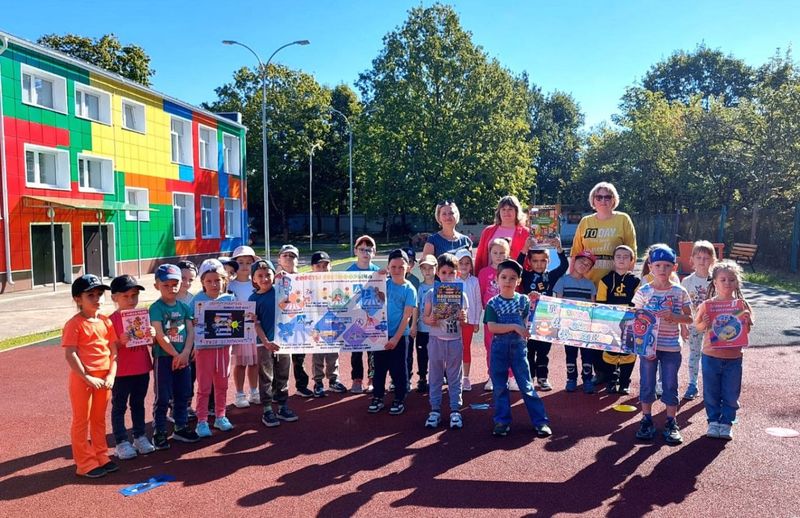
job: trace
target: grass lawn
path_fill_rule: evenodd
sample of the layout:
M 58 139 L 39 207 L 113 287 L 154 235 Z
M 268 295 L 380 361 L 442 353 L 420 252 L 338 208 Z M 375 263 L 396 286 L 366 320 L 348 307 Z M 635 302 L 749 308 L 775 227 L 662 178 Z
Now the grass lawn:
M 759 267 L 758 273 L 745 273 L 745 280 L 749 282 L 772 287 L 797 293 L 800 293 L 800 273 L 792 273 L 787 270 L 780 270 L 776 269 Z
M 0 341 L 0 351 L 2 351 L 20 346 L 27 345 L 58 337 L 61 333 L 61 329 L 55 329 L 48 331 L 40 332 L 22 336 L 10 338 Z

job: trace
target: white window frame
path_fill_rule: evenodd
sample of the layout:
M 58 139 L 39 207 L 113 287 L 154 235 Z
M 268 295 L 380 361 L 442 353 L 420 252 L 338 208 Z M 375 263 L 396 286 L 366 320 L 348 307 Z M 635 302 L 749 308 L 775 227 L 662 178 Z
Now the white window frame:
M 130 205 L 135 205 L 138 207 L 145 209 L 149 209 L 149 190 L 145 188 L 127 187 L 125 189 L 125 202 Z M 147 210 L 141 210 L 139 211 L 125 211 L 125 217 L 126 221 L 137 221 L 137 213 L 138 215 L 138 221 L 150 221 L 150 212 Z M 135 201 L 133 204 L 129 195 L 135 193 Z
M 61 113 L 67 114 L 67 89 L 66 78 L 22 63 L 20 66 L 20 85 L 23 103 L 28 105 Z M 34 87 L 35 79 L 52 82 L 52 93 L 53 107 L 40 104 Z M 25 76 L 30 76 L 30 88 L 26 89 L 25 84 Z
M 172 163 L 184 165 L 193 166 L 192 128 L 192 124 L 190 120 L 175 116 L 170 116 L 171 158 Z M 172 124 L 176 121 L 183 125 L 183 131 L 180 135 L 172 129 Z M 177 155 L 175 149 L 176 141 L 179 148 Z
M 87 85 L 81 83 L 75 82 L 75 117 L 89 120 L 107 125 L 111 125 L 111 94 L 100 89 Z M 88 109 L 85 100 L 86 95 L 94 96 L 98 98 L 98 118 L 91 117 L 85 110 Z M 79 96 L 82 101 L 79 103 Z
M 90 192 L 108 194 L 113 194 L 115 190 L 114 181 L 114 168 L 113 159 L 96 155 L 84 153 L 78 153 L 77 157 L 78 171 L 78 190 L 81 192 Z M 82 161 L 87 166 L 89 162 L 99 163 L 101 170 L 101 188 L 96 188 L 88 186 L 88 176 L 84 176 L 81 164 Z
M 241 167 L 241 143 L 239 137 L 228 133 L 223 133 L 223 171 L 227 174 L 238 176 L 240 175 Z M 234 146 L 228 144 L 229 139 L 233 140 Z
M 26 187 L 39 188 L 70 191 L 70 160 L 69 151 L 63 149 L 40 146 L 26 143 L 24 146 L 24 155 L 23 159 Z M 38 157 L 41 154 L 50 154 L 55 156 L 56 178 L 56 183 L 52 184 L 42 183 Z M 28 151 L 34 153 L 35 182 L 28 181 L 27 160 L 27 155 Z
M 205 239 L 216 238 L 220 238 L 220 216 L 219 197 L 211 196 L 201 195 L 201 237 Z M 210 202 L 210 206 L 207 206 L 207 202 Z
M 196 234 L 194 217 L 195 213 L 194 198 L 194 194 L 183 192 L 173 192 L 173 231 L 174 239 L 179 240 L 183 240 L 194 239 Z M 179 196 L 185 199 L 186 205 L 179 205 L 177 202 Z M 176 219 L 176 209 L 179 215 Z M 183 232 L 178 233 L 179 227 Z M 180 226 L 177 222 L 180 221 Z
M 225 238 L 237 238 L 242 237 L 241 204 L 241 200 L 237 198 L 224 198 L 224 211 L 225 233 Z M 229 204 L 234 206 L 230 207 L 229 208 Z
M 218 168 L 217 157 L 218 144 L 217 139 L 217 129 L 200 124 L 198 126 L 198 158 L 199 162 L 198 167 L 205 169 L 217 171 Z M 205 131 L 209 134 L 208 143 L 202 136 Z
M 131 131 L 143 134 L 146 134 L 146 108 L 144 104 L 127 98 L 122 98 L 121 103 L 121 120 L 122 128 Z M 125 106 L 130 105 L 134 111 L 134 122 L 133 126 L 126 125 Z

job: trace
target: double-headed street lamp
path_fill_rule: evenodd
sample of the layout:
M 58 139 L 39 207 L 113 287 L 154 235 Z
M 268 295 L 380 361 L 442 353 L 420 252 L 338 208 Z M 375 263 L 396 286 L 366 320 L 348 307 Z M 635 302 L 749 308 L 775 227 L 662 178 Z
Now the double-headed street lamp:
M 259 64 L 262 82 L 262 105 L 261 109 L 262 121 L 262 159 L 264 202 L 264 229 L 266 256 L 270 260 L 269 208 L 268 187 L 268 146 L 266 116 L 268 67 L 273 57 L 281 50 L 289 46 L 296 45 L 307 45 L 311 42 L 307 40 L 298 40 L 282 45 L 272 53 L 266 63 L 264 64 L 257 53 L 251 48 L 245 44 L 234 40 L 223 40 L 222 43 L 226 45 L 238 45 L 247 49 L 255 56 Z
M 348 118 L 345 114 L 335 108 L 329 107 L 330 112 L 340 115 L 344 119 L 347 126 L 348 134 L 349 169 L 349 238 L 350 252 L 352 253 L 354 245 L 353 240 L 353 186 L 352 163 L 352 142 L 353 136 L 352 127 Z

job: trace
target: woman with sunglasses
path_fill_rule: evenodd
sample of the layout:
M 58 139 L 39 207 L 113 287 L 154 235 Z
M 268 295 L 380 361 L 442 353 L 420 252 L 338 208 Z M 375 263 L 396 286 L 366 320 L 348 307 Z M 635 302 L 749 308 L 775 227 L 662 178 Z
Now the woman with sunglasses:
M 456 204 L 453 201 L 447 200 L 437 204 L 435 210 L 435 219 L 442 229 L 435 233 L 429 236 L 423 248 L 422 257 L 429 255 L 437 257 L 444 253 L 450 253 L 454 254 L 460 249 L 472 250 L 472 242 L 470 238 L 456 231 L 455 228 L 460 220 L 460 213 Z
M 629 216 L 625 213 L 613 210 L 619 205 L 619 195 L 613 184 L 606 182 L 600 182 L 593 187 L 589 194 L 589 203 L 596 213 L 591 215 L 583 217 L 577 228 L 570 254 L 573 259 L 585 250 L 592 252 L 597 259 L 594 266 L 586 276 L 596 284 L 614 268 L 613 261 L 613 254 L 616 247 L 620 245 L 626 245 L 632 249 L 635 257 L 637 248 L 635 228 Z
M 507 239 L 510 244 L 510 258 L 516 258 L 523 249 L 529 236 L 529 229 L 526 225 L 527 217 L 517 197 L 512 195 L 502 196 L 499 201 L 495 213 L 494 224 L 488 226 L 482 231 L 476 252 L 474 272 L 479 272 L 489 264 L 489 245 L 495 239 Z

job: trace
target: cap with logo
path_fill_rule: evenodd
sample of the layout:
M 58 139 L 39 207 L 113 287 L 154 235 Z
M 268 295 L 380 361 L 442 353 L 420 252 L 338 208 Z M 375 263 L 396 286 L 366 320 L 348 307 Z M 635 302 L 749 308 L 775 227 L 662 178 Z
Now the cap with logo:
M 110 284 L 110 289 L 112 294 L 126 292 L 132 289 L 137 289 L 144 292 L 145 288 L 139 284 L 133 276 L 125 274 L 114 278 Z
M 89 291 L 96 288 L 101 288 L 104 290 L 111 290 L 110 286 L 105 285 L 96 275 L 90 274 L 86 274 L 79 277 L 72 283 L 71 290 L 73 297 L 79 297 L 81 293 Z
M 331 261 L 329 254 L 324 251 L 317 251 L 312 255 L 311 260 L 311 264 L 314 265 L 324 262 L 330 263 Z
M 155 277 L 157 281 L 164 282 L 170 280 L 174 280 L 181 281 L 182 277 L 180 269 L 176 265 L 172 264 L 161 264 L 157 269 L 155 273 Z

